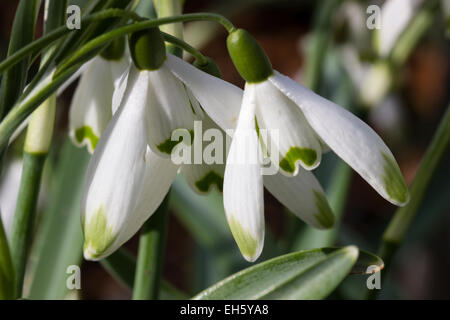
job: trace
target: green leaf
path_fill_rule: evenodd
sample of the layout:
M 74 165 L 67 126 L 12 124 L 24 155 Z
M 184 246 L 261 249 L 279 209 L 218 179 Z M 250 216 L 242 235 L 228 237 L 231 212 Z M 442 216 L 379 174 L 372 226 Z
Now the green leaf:
M 76 148 L 69 139 L 66 139 L 58 158 L 59 160 L 53 172 L 54 178 L 51 182 L 49 193 L 49 205 L 43 212 L 41 225 L 37 231 L 38 236 L 36 248 L 32 252 L 32 260 L 37 260 L 32 272 L 34 276 L 29 295 L 30 299 L 63 299 L 67 296 L 66 279 L 70 275 L 66 273 L 68 265 L 81 265 L 83 239 L 80 220 L 80 207 L 84 175 L 90 156 L 84 149 Z
M 117 281 L 124 287 L 132 290 L 134 282 L 136 265 L 136 259 L 125 248 L 121 248 L 114 253 L 101 261 L 100 262 L 101 264 L 106 271 Z M 159 298 L 163 300 L 180 300 L 187 299 L 186 295 L 174 287 L 166 281 L 162 279 L 160 287 Z
M 352 245 L 339 249 L 327 248 L 302 251 L 281 256 L 256 265 L 241 271 L 225 279 L 195 296 L 193 299 L 306 299 L 321 299 L 327 297 L 350 272 L 358 257 L 358 249 Z
M 8 52 L 8 57 L 32 41 L 34 36 L 34 30 L 37 12 L 41 2 L 37 0 L 21 0 L 17 8 L 12 29 Z M 0 95 L 0 119 L 12 107 L 22 92 L 26 82 L 28 66 L 29 61 L 24 61 L 12 68 L 2 77 Z
M 14 296 L 14 272 L 8 242 L 3 225 L 2 220 L 0 215 L 0 300 L 8 299 L 12 299 Z

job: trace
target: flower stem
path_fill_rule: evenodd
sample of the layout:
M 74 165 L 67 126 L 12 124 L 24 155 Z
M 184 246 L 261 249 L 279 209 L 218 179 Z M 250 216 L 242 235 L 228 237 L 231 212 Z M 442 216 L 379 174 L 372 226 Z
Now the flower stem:
M 378 253 L 385 263 L 386 268 L 382 271 L 385 279 L 394 256 L 401 244 L 421 203 L 431 179 L 432 178 L 441 158 L 448 146 L 450 139 L 450 105 L 449 105 L 428 149 L 417 172 L 416 176 L 410 188 L 410 202 L 405 206 L 398 209 L 389 224 L 382 237 L 382 241 Z M 377 290 L 372 290 L 369 294 L 369 298 L 375 298 Z
M 19 193 L 13 223 L 11 237 L 11 254 L 15 272 L 15 294 L 16 298 L 21 297 L 27 257 L 31 241 L 32 232 L 35 218 L 36 206 L 39 192 L 39 188 L 35 187 L 40 184 L 43 166 L 46 156 L 45 154 L 35 154 L 24 152 L 22 174 Z
M 2 220 L 0 215 L 0 300 L 13 299 L 14 297 L 14 270 L 12 264 L 11 256 L 9 248 L 8 241 L 3 225 Z
M 171 35 L 163 32 L 161 32 L 163 36 L 165 41 L 170 43 L 177 47 L 178 47 L 184 50 L 193 56 L 198 62 L 201 66 L 209 62 L 208 61 L 206 57 L 199 51 L 191 46 L 187 43 L 182 40 Z
M 28 56 L 36 54 L 57 40 L 73 31 L 69 30 L 66 26 L 62 26 L 53 30 L 47 34 L 25 46 L 23 46 L 13 54 L 12 54 L 0 64 L 0 73 L 2 73 L 10 68 L 14 66 Z M 90 15 L 82 19 L 82 25 L 95 21 L 116 17 L 129 18 L 137 21 L 141 19 L 135 13 L 119 9 L 107 9 L 107 10 Z
M 142 21 L 118 28 L 112 31 L 106 33 L 88 42 L 74 54 L 58 67 L 57 74 L 62 72 L 73 64 L 78 62 L 86 55 L 93 50 L 117 38 L 125 35 L 131 33 L 167 24 L 181 22 L 205 20 L 208 21 L 215 21 L 221 23 L 226 28 L 229 33 L 236 29 L 227 19 L 220 15 L 209 13 L 194 13 L 192 14 L 186 14 L 151 20 Z
M 149 220 L 145 222 L 141 230 L 135 277 L 133 291 L 133 300 L 139 300 L 158 299 L 162 269 L 164 258 L 165 241 L 167 228 L 168 212 L 168 203 L 169 193 L 160 206 Z
M 16 294 L 19 298 L 22 293 L 23 280 L 29 247 L 31 240 L 37 201 L 39 193 L 43 168 L 46 157 L 50 148 L 52 137 L 55 117 L 56 101 L 56 95 L 52 94 L 38 109 L 36 109 L 31 116 L 25 140 L 24 149 L 23 173 L 14 217 L 12 235 L 11 246 L 13 253 L 13 260 L 16 270 Z M 65 16 L 65 12 L 67 5 L 67 1 L 55 0 L 46 0 L 45 9 L 53 13 L 50 15 L 46 14 L 45 26 L 45 33 L 49 32 L 62 24 Z M 45 57 L 51 52 L 52 48 L 50 48 L 42 60 L 42 67 L 45 63 Z
M 319 88 L 321 75 L 323 66 L 323 62 L 331 37 L 331 31 L 332 17 L 337 6 L 342 0 L 322 0 L 318 6 L 316 13 L 313 31 L 308 42 L 308 50 L 304 81 L 306 86 L 316 92 Z

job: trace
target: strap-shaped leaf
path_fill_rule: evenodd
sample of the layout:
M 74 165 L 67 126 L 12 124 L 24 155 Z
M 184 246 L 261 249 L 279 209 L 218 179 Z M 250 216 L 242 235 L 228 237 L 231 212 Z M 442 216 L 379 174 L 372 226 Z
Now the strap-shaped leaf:
M 0 300 L 7 299 L 12 299 L 14 292 L 14 271 L 12 266 L 12 262 L 7 238 L 4 230 L 2 220 L 0 214 Z
M 338 249 L 326 248 L 302 251 L 281 256 L 256 265 L 241 271 L 221 281 L 197 295 L 192 299 L 301 299 L 321 299 L 327 297 L 349 273 L 357 260 L 359 251 L 354 245 Z

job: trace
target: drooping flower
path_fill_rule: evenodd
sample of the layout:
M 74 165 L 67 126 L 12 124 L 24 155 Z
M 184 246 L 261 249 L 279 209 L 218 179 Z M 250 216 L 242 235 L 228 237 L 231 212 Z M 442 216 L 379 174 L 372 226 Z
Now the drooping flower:
M 175 130 L 184 129 L 191 132 L 194 126 L 194 120 L 203 117 L 203 112 L 189 90 L 172 72 L 166 61 L 166 55 L 163 41 L 157 29 L 156 32 L 134 34 L 130 39 L 134 64 L 131 65 L 127 74 L 123 76 L 117 89 L 121 96 L 115 98 L 113 105 L 119 105 L 95 149 L 86 176 L 82 206 L 82 220 L 85 238 L 84 255 L 87 260 L 98 260 L 112 253 L 139 230 L 141 226 L 154 212 L 166 195 L 180 166 L 172 163 L 170 156 L 173 149 L 178 145 L 179 141 L 172 141 L 172 134 Z M 198 192 L 208 191 L 212 181 L 205 180 L 201 174 L 206 171 L 185 168 L 184 173 Z M 221 90 L 225 90 L 231 101 L 239 103 L 241 95 L 241 90 L 220 80 Z M 156 51 L 157 56 L 149 57 L 148 53 Z M 196 184 L 196 179 L 204 183 L 200 186 Z M 158 41 L 148 41 L 147 36 Z M 146 53 L 139 57 L 140 50 Z
M 161 51 L 161 60 L 159 64 L 154 54 L 152 60 L 146 61 L 136 56 L 136 52 L 132 55 L 137 67 L 131 65 L 127 81 L 122 81 L 119 90 L 124 95 L 115 101 L 121 101 L 118 110 L 102 136 L 89 166 L 84 191 L 82 209 L 85 238 L 84 253 L 86 259 L 97 260 L 107 256 L 130 238 L 151 215 L 163 199 L 179 168 L 172 163 L 168 151 L 180 145 L 176 141 L 172 141 L 171 136 L 175 129 L 180 129 L 180 125 L 172 125 L 173 115 L 189 101 L 190 119 L 202 118 L 205 128 L 219 126 L 224 130 L 235 128 L 242 99 L 242 90 L 218 78 L 199 70 L 181 59 Z M 320 186 L 312 174 L 306 171 L 289 180 L 279 174 L 269 178 L 265 182 L 269 190 L 294 213 L 313 225 L 320 227 L 328 226 L 333 217 Z M 203 194 L 215 186 L 220 190 L 223 177 L 224 165 L 204 164 L 202 165 L 182 165 L 181 170 L 194 190 Z M 244 256 L 252 261 L 258 256 L 262 246 L 263 236 L 254 241 L 250 238 L 264 232 L 264 220 L 251 237 L 247 237 L 247 225 L 238 225 L 228 218 L 233 233 Z M 158 41 L 140 42 L 138 38 L 131 41 L 135 49 L 144 48 L 146 53 L 151 52 L 154 48 L 145 45 L 155 45 Z M 160 117 L 165 125 L 150 129 L 149 113 Z M 167 148 L 161 150 L 159 141 L 167 141 Z M 184 129 L 189 131 L 194 125 L 186 121 Z M 286 195 L 293 195 L 303 201 L 293 201 Z M 161 85 L 160 79 L 170 82 L 170 86 Z M 183 92 L 188 98 L 181 97 Z M 302 193 L 296 195 L 296 189 Z
M 123 38 L 118 43 L 110 46 L 100 55 L 94 58 L 84 66 L 79 83 L 72 100 L 69 116 L 69 134 L 74 144 L 80 147 L 86 145 L 89 152 L 92 154 L 100 137 L 112 117 L 113 111 L 112 101 L 114 92 L 118 89 L 121 77 L 129 65 L 129 57 L 126 53 Z
M 296 168 L 297 174 L 293 177 L 288 178 L 279 172 L 274 175 L 261 176 L 261 167 L 256 161 L 264 154 L 259 150 L 260 146 L 254 114 L 255 100 L 253 96 L 246 91 L 243 98 L 237 102 L 230 96 L 226 87 L 231 85 L 200 71 L 192 66 L 173 56 L 168 56 L 167 64 L 171 67 L 172 72 L 186 84 L 210 118 L 225 131 L 233 134 L 233 141 L 228 154 L 223 189 L 225 210 L 230 228 L 243 256 L 249 261 L 255 261 L 262 251 L 264 239 L 264 212 L 263 185 L 283 204 L 294 214 L 309 224 L 320 229 L 333 227 L 334 217 L 321 187 L 319 183 L 312 173 L 302 168 Z M 254 151 L 252 162 L 248 164 L 231 160 L 235 157 L 239 159 L 239 155 L 245 152 L 250 153 Z M 241 139 L 240 131 L 246 136 Z M 236 129 L 233 133 L 229 129 Z M 239 144 L 243 148 L 236 148 Z M 292 125 L 299 126 L 298 122 Z M 236 142 L 242 139 L 242 143 Z
M 323 98 L 287 77 L 273 70 L 267 57 L 256 41 L 246 31 L 239 29 L 229 35 L 227 43 L 231 58 L 241 75 L 247 81 L 237 126 L 229 152 L 224 181 L 224 205 L 230 226 L 244 256 L 251 261 L 255 260 L 261 252 L 264 232 L 263 215 L 263 181 L 270 185 L 269 190 L 276 193 L 279 199 L 293 206 L 300 200 L 288 188 L 283 195 L 276 186 L 278 181 L 285 183 L 292 179 L 291 186 L 297 181 L 312 183 L 308 188 L 308 205 L 313 198 L 315 203 L 314 209 L 321 213 L 313 215 L 311 210 L 303 218 L 307 221 L 314 217 L 319 226 L 326 227 L 334 224 L 326 200 L 321 191 L 314 189 L 312 180 L 301 167 L 310 171 L 319 165 L 323 148 L 330 148 L 356 171 L 384 198 L 396 205 L 405 205 L 409 199 L 408 190 L 398 166 L 391 152 L 378 135 L 366 124 L 351 113 L 330 101 Z M 264 180 L 261 174 L 262 147 L 267 147 L 270 157 L 285 178 L 267 176 Z M 270 129 L 267 136 L 258 140 L 258 132 L 262 129 Z M 279 132 L 279 140 L 271 138 L 272 132 Z M 276 152 L 280 160 L 276 163 Z

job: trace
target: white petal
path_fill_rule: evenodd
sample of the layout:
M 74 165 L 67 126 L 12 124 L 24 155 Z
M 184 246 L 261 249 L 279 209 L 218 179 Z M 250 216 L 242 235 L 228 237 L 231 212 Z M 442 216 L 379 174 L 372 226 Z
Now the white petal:
M 167 64 L 173 73 L 191 90 L 207 114 L 224 130 L 235 128 L 237 121 L 242 100 L 242 90 L 231 84 L 216 77 L 210 75 L 196 68 L 190 64 L 175 56 L 168 54 L 167 60 Z
M 319 136 L 332 150 L 356 171 L 381 195 L 389 201 L 397 205 L 405 205 L 409 199 L 408 190 L 398 166 L 391 152 L 378 135 L 366 124 L 347 110 L 326 99 L 321 97 L 310 90 L 298 84 L 292 80 L 276 72 L 276 76 L 269 78 L 273 83 L 300 107 L 309 123 Z
M 106 127 L 112 116 L 111 108 L 114 85 L 111 73 L 109 62 L 100 57 L 96 57 L 88 66 L 81 77 L 80 81 L 73 98 L 70 109 L 69 118 L 70 136 L 75 144 L 79 146 L 87 145 L 89 152 L 93 152 L 100 136 Z
M 119 239 L 118 238 L 117 244 L 121 245 L 127 241 L 140 229 L 142 225 L 156 210 L 162 202 L 175 178 L 178 170 L 178 166 L 176 166 L 168 159 L 160 157 L 147 148 L 147 153 L 145 159 L 145 172 L 140 195 L 133 213 L 126 221 Z
M 297 176 L 293 177 L 287 177 L 278 172 L 276 175 L 264 175 L 264 186 L 285 206 L 293 213 L 301 219 L 312 226 L 320 229 L 331 228 L 334 223 L 334 217 L 323 190 L 314 175 L 309 171 L 300 168 Z
M 178 142 L 172 140 L 172 134 L 175 129 L 185 129 L 191 131 L 194 127 L 195 111 L 190 102 L 186 89 L 181 81 L 174 76 L 164 64 L 160 69 L 153 71 L 144 71 L 148 73 L 149 81 L 148 108 L 147 120 L 148 144 L 153 151 L 163 157 L 169 157 L 173 148 Z
M 129 84 L 122 105 L 116 113 L 101 138 L 90 162 L 86 176 L 82 206 L 82 220 L 85 238 L 84 249 L 85 258 L 89 260 L 98 260 L 110 254 L 120 246 L 122 238 L 121 233 L 127 231 L 125 227 L 129 218 L 133 213 L 139 198 L 143 182 L 145 168 L 146 140 L 145 120 L 147 89 L 147 83 L 146 73 L 130 74 Z
M 16 206 L 17 198 L 19 191 L 20 183 L 22 171 L 22 160 L 17 159 L 8 163 L 2 178 L 0 185 L 0 213 L 3 224 L 4 229 L 8 239 L 10 239 L 11 232 L 14 215 Z
M 423 0 L 390 0 L 385 3 L 381 9 L 381 27 L 378 31 L 378 42 L 379 51 L 382 56 L 387 56 L 397 41 L 399 36 L 408 25 L 414 15 L 416 8 L 421 4 Z
M 109 61 L 111 73 L 113 81 L 114 90 L 112 98 L 112 115 L 116 112 L 121 103 L 127 84 L 128 75 L 130 71 L 131 64 L 129 54 L 126 53 L 120 60 L 116 61 L 113 60 Z
M 223 185 L 225 166 L 223 163 L 222 165 L 216 164 L 211 165 L 203 164 L 190 164 L 188 165 L 184 165 L 181 167 L 181 171 L 191 188 L 197 193 L 201 195 L 208 194 L 214 187 L 217 191 L 222 192 L 223 190 Z
M 307 122 L 301 110 L 277 88 L 269 81 L 265 81 L 254 85 L 256 92 L 256 101 L 257 105 L 256 112 L 260 134 L 273 160 L 278 162 L 279 166 L 283 173 L 289 176 L 297 175 L 300 163 L 306 170 L 311 170 L 315 168 L 320 164 L 321 158 L 321 146 L 313 131 Z M 278 152 L 275 159 L 273 157 L 275 152 Z M 261 131 L 266 128 L 266 132 Z
M 208 194 L 214 187 L 218 192 L 223 192 L 223 183 L 225 167 L 226 151 L 226 133 L 219 128 L 207 114 L 201 121 L 201 128 L 198 128 L 198 123 L 194 130 L 194 142 L 191 148 L 191 158 L 189 164 L 182 164 L 181 171 L 190 186 L 196 193 L 203 195 Z
M 261 172 L 261 152 L 258 138 L 256 132 L 254 117 L 255 115 L 255 97 L 254 86 L 246 86 L 241 110 L 237 126 L 227 159 L 227 163 L 225 171 L 223 191 L 224 205 L 227 218 L 230 228 L 243 256 L 249 261 L 255 261 L 259 256 L 263 248 L 264 236 L 264 215 L 263 182 Z

